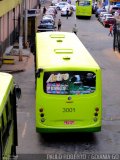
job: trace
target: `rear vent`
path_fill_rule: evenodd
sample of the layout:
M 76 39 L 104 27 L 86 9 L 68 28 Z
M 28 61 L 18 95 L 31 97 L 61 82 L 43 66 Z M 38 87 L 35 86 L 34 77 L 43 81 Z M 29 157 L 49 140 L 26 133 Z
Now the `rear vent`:
M 51 34 L 50 37 L 53 38 L 65 38 L 65 35 L 63 34 Z
M 58 42 L 64 42 L 60 39 L 58 40 L 56 41 Z
M 63 57 L 63 60 L 70 60 L 70 57 Z
M 73 50 L 71 49 L 54 49 L 54 52 L 57 54 L 72 54 L 73 52 Z

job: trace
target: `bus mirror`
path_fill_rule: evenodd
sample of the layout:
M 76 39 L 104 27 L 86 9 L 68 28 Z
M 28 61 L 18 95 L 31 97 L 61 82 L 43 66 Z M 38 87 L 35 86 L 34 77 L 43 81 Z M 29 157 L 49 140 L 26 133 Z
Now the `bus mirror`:
M 30 48 L 31 52 L 34 54 L 36 53 L 35 47 L 35 43 L 31 43 Z
M 16 97 L 19 99 L 21 96 L 21 88 L 18 87 L 20 86 L 15 86 Z
M 37 70 L 36 73 L 36 78 L 40 78 L 40 72 L 42 72 L 44 70 L 41 68 Z

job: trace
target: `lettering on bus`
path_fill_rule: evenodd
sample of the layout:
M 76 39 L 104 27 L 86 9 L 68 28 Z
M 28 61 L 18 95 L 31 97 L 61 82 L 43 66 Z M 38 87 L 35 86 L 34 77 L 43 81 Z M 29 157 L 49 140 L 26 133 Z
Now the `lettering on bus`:
M 51 74 L 47 81 L 47 83 L 50 82 L 55 82 L 64 80 L 68 80 L 69 78 L 69 74 L 68 73 L 62 74 L 58 73 L 57 75 L 53 74 Z
M 75 112 L 75 108 L 63 108 L 63 112 Z

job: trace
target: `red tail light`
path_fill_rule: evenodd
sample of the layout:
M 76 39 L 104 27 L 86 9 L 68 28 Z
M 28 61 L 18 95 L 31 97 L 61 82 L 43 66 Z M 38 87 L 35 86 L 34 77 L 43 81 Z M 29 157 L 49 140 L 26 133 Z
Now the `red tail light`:
M 97 108 L 96 106 L 95 111 L 98 112 L 99 110 L 98 106 Z
M 42 112 L 43 112 L 43 108 L 40 108 L 39 111 Z

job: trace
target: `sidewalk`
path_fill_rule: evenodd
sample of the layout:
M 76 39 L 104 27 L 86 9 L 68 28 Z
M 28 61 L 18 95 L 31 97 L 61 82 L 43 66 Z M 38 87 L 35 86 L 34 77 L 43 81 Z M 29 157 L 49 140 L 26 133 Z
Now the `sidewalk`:
M 12 56 L 14 60 L 14 64 L 2 64 L 2 66 L 0 68 L 0 72 L 15 73 L 25 71 L 26 66 L 28 62 L 31 57 L 31 53 L 32 54 L 29 49 L 23 49 L 22 54 L 22 61 L 19 60 L 19 54 L 12 55 Z
M 22 52 L 22 61 L 19 61 L 19 53 L 15 54 L 12 55 L 12 56 L 14 59 L 14 64 L 2 64 L 2 66 L 0 66 L 0 72 L 5 72 L 9 73 L 13 74 L 11 73 L 16 73 L 25 71 L 26 68 L 29 60 L 33 58 L 32 52 L 31 54 L 29 47 L 28 49 L 23 49 Z M 42 16 L 42 12 L 44 5 L 47 9 L 49 5 L 50 7 L 51 1 L 49 0 L 45 0 L 44 3 L 41 4 L 41 16 L 39 18 L 43 17 Z

